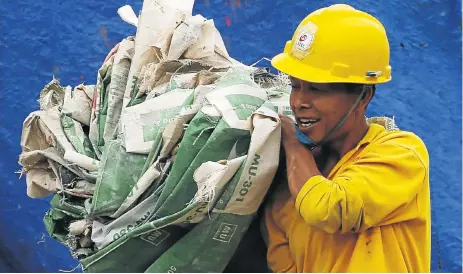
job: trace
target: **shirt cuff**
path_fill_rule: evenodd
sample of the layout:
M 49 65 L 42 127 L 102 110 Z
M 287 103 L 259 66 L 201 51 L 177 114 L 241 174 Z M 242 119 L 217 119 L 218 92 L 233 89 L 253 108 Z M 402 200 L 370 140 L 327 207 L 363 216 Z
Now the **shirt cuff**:
M 301 212 L 301 208 L 304 200 L 307 195 L 312 189 L 314 186 L 322 182 L 323 181 L 327 180 L 326 178 L 321 175 L 317 175 L 312 177 L 311 177 L 303 186 L 297 195 L 295 203 L 295 206 L 298 212 L 302 215 Z

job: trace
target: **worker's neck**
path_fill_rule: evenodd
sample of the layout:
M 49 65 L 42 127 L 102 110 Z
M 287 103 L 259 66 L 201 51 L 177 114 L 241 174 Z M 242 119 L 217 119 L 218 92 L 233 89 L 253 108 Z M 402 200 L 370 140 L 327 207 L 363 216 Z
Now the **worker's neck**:
M 331 151 L 335 153 L 339 160 L 343 156 L 356 147 L 366 134 L 368 130 L 369 126 L 365 119 L 361 119 L 356 126 L 355 125 L 356 130 L 351 131 L 347 134 L 343 135 L 329 143 L 327 145 Z

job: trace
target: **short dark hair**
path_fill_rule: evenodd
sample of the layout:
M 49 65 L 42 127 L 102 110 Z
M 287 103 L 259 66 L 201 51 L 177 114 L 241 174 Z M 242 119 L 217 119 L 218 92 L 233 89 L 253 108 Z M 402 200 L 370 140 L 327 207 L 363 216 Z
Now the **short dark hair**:
M 349 83 L 345 83 L 346 92 L 352 94 L 360 94 L 365 86 L 366 86 L 365 84 Z M 376 89 L 376 85 L 368 85 L 372 87 L 371 88 L 373 94 L 372 98 L 374 96 Z

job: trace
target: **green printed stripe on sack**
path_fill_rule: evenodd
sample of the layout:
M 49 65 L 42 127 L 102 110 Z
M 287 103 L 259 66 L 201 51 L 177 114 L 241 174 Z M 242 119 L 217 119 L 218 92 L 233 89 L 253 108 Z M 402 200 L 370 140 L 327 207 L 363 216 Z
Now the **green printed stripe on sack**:
M 90 139 L 86 136 L 84 132 L 81 124 L 65 114 L 61 113 L 60 116 L 61 124 L 64 132 L 67 138 L 77 152 L 79 153 L 95 159 L 96 156 L 91 144 Z

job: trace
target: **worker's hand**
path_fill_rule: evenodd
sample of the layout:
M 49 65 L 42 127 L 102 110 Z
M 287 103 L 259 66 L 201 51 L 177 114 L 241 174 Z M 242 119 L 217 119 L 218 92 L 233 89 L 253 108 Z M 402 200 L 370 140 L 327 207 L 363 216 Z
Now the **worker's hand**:
M 280 115 L 282 130 L 282 143 L 285 148 L 289 146 L 294 146 L 294 145 L 303 147 L 303 144 L 299 142 L 299 141 L 296 135 L 295 124 L 293 120 L 289 117 L 284 115 Z
M 313 152 L 308 149 L 304 144 L 300 142 L 296 135 L 295 125 L 293 120 L 287 116 L 280 115 L 282 130 L 282 148 L 284 151 L 287 169 L 288 187 L 293 197 L 295 198 L 307 180 L 316 175 L 320 175 L 321 174 L 317 167 Z M 321 150 L 317 150 L 316 153 L 320 155 Z
M 294 146 L 302 148 L 306 150 L 308 150 L 304 145 L 302 145 L 297 137 L 295 127 L 294 121 L 289 117 L 284 115 L 280 115 L 281 122 L 282 126 L 282 144 L 283 146 L 282 153 L 285 153 L 284 148 L 284 146 L 288 147 L 289 146 L 293 147 Z M 309 150 L 313 156 L 316 160 L 317 159 L 322 156 L 322 151 L 321 147 L 317 146 L 311 151 Z

